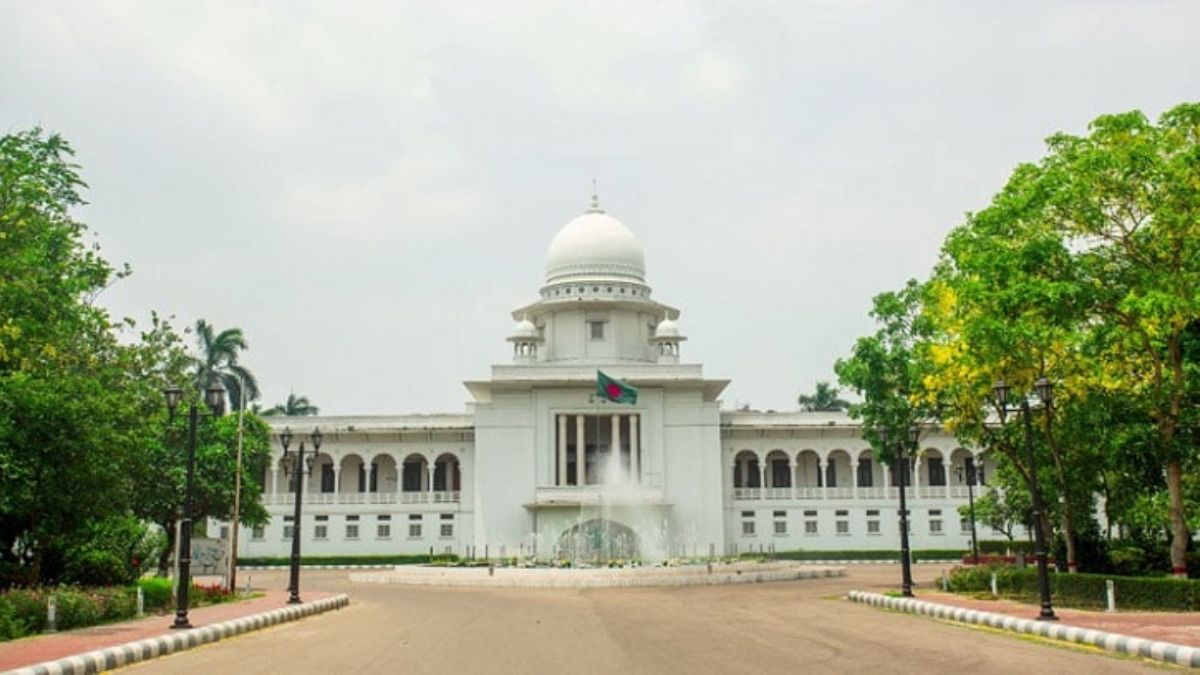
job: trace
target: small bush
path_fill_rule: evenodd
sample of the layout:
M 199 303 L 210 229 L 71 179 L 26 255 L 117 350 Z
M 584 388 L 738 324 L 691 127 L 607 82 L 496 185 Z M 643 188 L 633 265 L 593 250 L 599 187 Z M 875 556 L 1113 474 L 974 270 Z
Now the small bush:
M 41 632 L 45 629 L 47 608 L 45 595 L 42 591 L 20 589 L 0 593 L 0 640 L 14 639 Z
M 757 558 L 769 557 L 782 560 L 861 560 L 898 561 L 900 557 L 900 550 L 838 550 L 832 551 L 798 550 L 777 552 L 773 554 L 741 554 L 741 558 Z M 965 552 L 961 549 L 920 549 L 910 551 L 913 561 L 928 560 L 937 560 L 956 561 L 961 560 Z
M 137 585 L 143 592 L 144 608 L 148 611 L 159 611 L 170 607 L 174 588 L 174 580 L 164 577 L 147 577 L 138 580 Z
M 1028 557 L 1032 555 L 1034 546 L 1031 542 L 1024 540 L 1016 540 L 1012 541 L 1002 540 L 979 540 L 978 545 L 981 554 L 997 554 L 1004 555 L 1011 551 L 1012 556 L 1018 553 L 1023 553 Z
M 101 586 L 124 585 L 132 582 L 136 574 L 134 567 L 110 551 L 92 549 L 81 552 L 68 560 L 66 567 L 66 576 L 71 582 L 85 586 Z

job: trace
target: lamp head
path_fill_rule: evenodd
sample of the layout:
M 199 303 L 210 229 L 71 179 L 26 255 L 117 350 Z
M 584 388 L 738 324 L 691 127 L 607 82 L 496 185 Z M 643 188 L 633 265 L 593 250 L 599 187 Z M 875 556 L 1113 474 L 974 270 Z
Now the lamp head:
M 323 434 L 317 426 L 310 434 L 310 438 L 314 447 L 314 452 L 319 451 L 323 438 Z
M 170 412 L 173 414 L 177 408 L 182 398 L 183 393 L 181 388 L 173 384 L 163 387 L 162 391 L 165 397 L 167 406 Z
M 915 448 L 919 442 L 920 434 L 920 426 L 915 424 L 908 428 L 908 439 L 911 445 Z
M 216 413 L 220 415 L 223 411 L 226 389 L 218 382 L 208 387 L 205 393 L 205 400 L 208 407 Z
M 997 407 L 1003 410 L 1007 408 L 1011 387 L 1002 379 L 996 382 L 993 387 L 993 397 Z
M 1035 389 L 1040 400 L 1047 405 L 1051 405 L 1053 398 L 1053 383 L 1044 376 L 1038 378 L 1035 384 Z
M 290 431 L 290 427 L 285 427 L 279 434 L 279 438 L 285 454 L 286 455 L 293 436 L 292 432 Z

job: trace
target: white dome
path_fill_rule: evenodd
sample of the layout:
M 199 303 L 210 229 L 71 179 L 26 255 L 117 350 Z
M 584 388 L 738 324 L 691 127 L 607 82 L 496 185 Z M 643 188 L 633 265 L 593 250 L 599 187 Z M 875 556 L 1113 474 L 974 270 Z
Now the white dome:
M 567 223 L 556 235 L 548 247 L 546 263 L 546 284 L 564 281 L 601 280 L 629 280 L 643 283 L 645 274 L 643 245 L 628 228 L 618 220 L 597 209 L 588 212 Z
M 657 326 L 655 330 L 655 337 L 660 338 L 676 338 L 680 337 L 679 329 L 676 323 L 668 318 L 664 318 Z
M 527 319 L 523 319 L 515 325 L 510 339 L 528 339 L 535 340 L 539 339 L 539 335 L 536 326 Z

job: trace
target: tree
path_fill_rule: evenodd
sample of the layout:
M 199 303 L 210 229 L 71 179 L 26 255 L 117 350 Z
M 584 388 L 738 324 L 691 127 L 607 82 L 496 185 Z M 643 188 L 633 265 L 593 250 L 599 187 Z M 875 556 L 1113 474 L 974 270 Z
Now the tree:
M 798 399 L 801 410 L 811 412 L 833 412 L 847 410 L 851 405 L 849 401 L 839 398 L 840 390 L 826 381 L 818 381 L 813 394 L 801 394 Z
M 238 363 L 239 356 L 248 346 L 241 328 L 229 328 L 217 333 L 205 319 L 198 319 L 195 326 L 198 351 L 194 362 L 196 385 L 199 390 L 203 390 L 219 382 L 228 392 L 231 410 L 244 410 L 245 404 L 258 398 L 260 394 L 257 381 L 252 372 Z
M 297 396 L 293 393 L 289 393 L 288 397 L 285 403 L 276 405 L 262 412 L 263 416 L 311 416 L 320 414 L 317 406 L 311 404 L 307 397 L 301 396 Z
M 882 442 L 880 432 L 886 430 L 892 439 L 907 438 L 909 428 L 937 417 L 938 403 L 922 395 L 922 362 L 915 357 L 918 345 L 927 338 L 930 327 L 922 312 L 922 299 L 926 288 L 915 280 L 910 280 L 900 291 L 883 293 L 874 297 L 871 315 L 880 326 L 874 334 L 860 338 L 855 343 L 850 357 L 838 360 L 834 366 L 840 382 L 860 395 L 864 401 L 849 407 L 850 416 L 863 421 L 864 435 L 873 446 L 879 460 L 892 466 L 894 459 Z
M 64 580 L 73 550 L 88 543 L 97 522 L 129 515 L 138 488 L 132 477 L 145 449 L 161 434 L 163 368 L 180 356 L 171 343 L 169 326 L 155 317 L 151 329 L 133 340 L 117 340 L 118 331 L 134 330 L 131 320 L 114 325 L 105 311 L 94 304 L 94 298 L 115 279 L 129 273 L 116 271 L 100 256 L 98 246 L 84 244 L 85 226 L 73 218 L 70 210 L 84 203 L 79 191 L 84 187 L 67 141 L 35 129 L 0 137 L 0 585 Z
M 1069 245 L 1085 263 L 1095 295 L 1091 319 L 1100 326 L 1095 344 L 1105 365 L 1103 382 L 1144 403 L 1156 430 L 1155 453 L 1164 468 L 1169 501 L 1172 574 L 1186 575 L 1186 553 L 1191 537 L 1184 498 L 1184 466 L 1196 461 L 1196 448 L 1180 431 L 1195 423 L 1196 411 L 1186 404 L 1197 396 L 1198 365 L 1185 357 L 1189 330 L 1200 317 L 1200 196 L 1200 104 L 1184 104 L 1164 113 L 1154 125 L 1140 111 L 1098 117 L 1083 138 L 1060 133 L 1050 139 L 1045 171 L 1058 184 L 1046 214 L 1066 235 Z

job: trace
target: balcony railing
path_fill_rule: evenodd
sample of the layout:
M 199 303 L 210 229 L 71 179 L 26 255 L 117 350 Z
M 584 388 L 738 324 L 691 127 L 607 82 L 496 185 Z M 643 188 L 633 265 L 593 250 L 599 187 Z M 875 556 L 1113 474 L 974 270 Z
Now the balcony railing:
M 740 501 L 775 500 L 870 499 L 898 499 L 898 488 L 894 486 L 840 487 L 777 487 L 757 488 L 741 487 L 733 489 L 733 500 Z M 909 498 L 940 499 L 967 499 L 967 486 L 906 486 L 906 494 Z M 976 487 L 977 492 L 984 488 Z
M 362 492 L 342 493 L 305 493 L 304 504 L 319 505 L 395 504 L 458 503 L 461 498 L 460 491 L 434 491 L 432 492 Z M 294 492 L 284 494 L 268 494 L 263 496 L 264 503 L 271 505 L 287 505 L 294 504 Z

